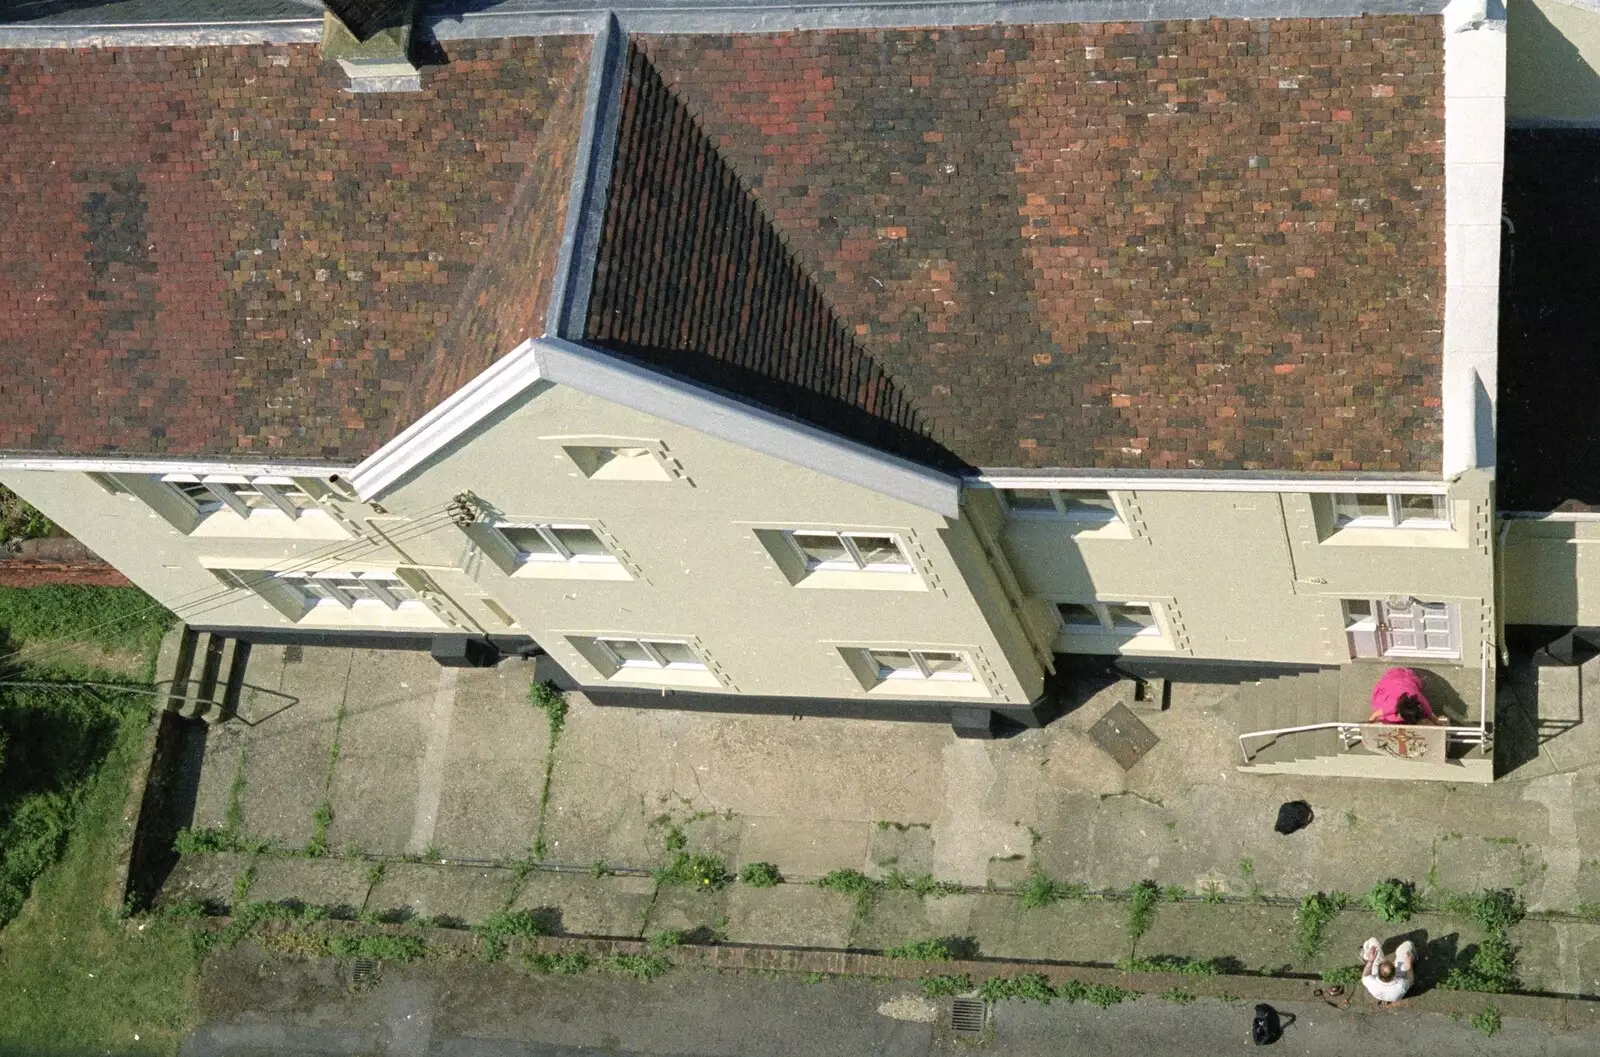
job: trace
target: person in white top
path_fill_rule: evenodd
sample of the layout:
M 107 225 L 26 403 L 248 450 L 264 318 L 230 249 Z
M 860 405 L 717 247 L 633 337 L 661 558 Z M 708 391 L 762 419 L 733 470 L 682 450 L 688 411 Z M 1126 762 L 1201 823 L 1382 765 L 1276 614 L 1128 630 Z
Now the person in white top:
M 1379 940 L 1370 937 L 1362 946 L 1362 982 L 1373 997 L 1382 1002 L 1395 1002 L 1404 997 L 1413 982 L 1416 959 L 1416 945 L 1408 940 L 1398 947 L 1392 959 L 1385 958 Z

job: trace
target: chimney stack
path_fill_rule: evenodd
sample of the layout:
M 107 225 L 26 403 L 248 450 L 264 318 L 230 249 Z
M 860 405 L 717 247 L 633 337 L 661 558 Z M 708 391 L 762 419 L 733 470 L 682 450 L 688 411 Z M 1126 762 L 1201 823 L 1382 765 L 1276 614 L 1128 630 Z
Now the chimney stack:
M 410 41 L 416 10 L 416 0 L 326 0 L 321 53 L 324 58 L 336 60 L 348 78 L 347 90 L 351 92 L 408 92 L 421 90 L 420 72 L 410 59 Z

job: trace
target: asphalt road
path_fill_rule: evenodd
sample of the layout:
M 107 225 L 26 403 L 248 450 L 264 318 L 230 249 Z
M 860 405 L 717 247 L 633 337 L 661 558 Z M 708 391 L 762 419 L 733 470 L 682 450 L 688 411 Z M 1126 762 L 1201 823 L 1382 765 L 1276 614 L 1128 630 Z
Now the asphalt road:
M 952 1035 L 946 1005 L 924 999 L 910 986 L 861 980 L 805 981 L 792 977 L 680 972 L 647 984 L 592 974 L 574 978 L 533 977 L 507 966 L 444 962 L 406 971 L 388 970 L 377 984 L 354 994 L 330 962 L 284 966 L 239 951 L 207 972 L 206 1022 L 184 1043 L 182 1057 L 281 1057 L 285 1055 L 384 1055 L 388 1057 L 585 1057 L 634 1053 L 658 1057 L 918 1057 L 979 1051 L 1023 1057 L 1169 1057 L 1173 1055 L 1286 1054 L 1327 1057 L 1373 1052 L 1470 1057 L 1483 1053 L 1547 1057 L 1600 1053 L 1600 1036 L 1560 1033 L 1539 1022 L 1507 1020 L 1498 1035 L 1487 1039 L 1467 1023 L 1410 1011 L 1346 1012 L 1320 1007 L 1282 1007 L 1296 1017 L 1280 1042 L 1262 1051 L 1249 1042 L 1250 1004 L 1205 1000 L 1180 1006 L 1153 996 L 1103 1010 L 1084 1005 L 1004 1003 L 993 1010 L 983 1037 Z

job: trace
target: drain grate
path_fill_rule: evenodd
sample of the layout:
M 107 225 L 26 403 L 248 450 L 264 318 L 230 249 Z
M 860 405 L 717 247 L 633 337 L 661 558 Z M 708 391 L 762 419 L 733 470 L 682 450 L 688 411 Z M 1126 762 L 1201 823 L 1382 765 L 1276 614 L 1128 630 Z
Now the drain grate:
M 960 1034 L 977 1034 L 982 1032 L 985 1026 L 987 1010 L 987 1003 L 980 999 L 958 997 L 953 1000 L 951 1011 L 951 1031 Z
M 353 986 L 363 986 L 372 982 L 376 979 L 378 971 L 378 965 L 375 959 L 369 958 L 358 958 L 353 963 L 351 973 Z

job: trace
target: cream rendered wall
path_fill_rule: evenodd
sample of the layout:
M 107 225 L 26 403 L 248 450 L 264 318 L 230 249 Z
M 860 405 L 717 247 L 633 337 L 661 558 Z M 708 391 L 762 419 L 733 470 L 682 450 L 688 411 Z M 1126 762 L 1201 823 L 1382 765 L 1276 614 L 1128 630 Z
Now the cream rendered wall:
M 1523 624 L 1600 626 L 1600 521 L 1538 520 L 1508 519 L 1503 523 L 1504 539 L 1499 551 L 1502 568 L 1505 620 L 1507 624 Z
M 186 535 L 135 495 L 111 495 L 86 473 L 5 470 L 0 480 L 129 577 L 133 582 L 190 624 L 291 629 L 299 625 L 250 591 L 226 591 L 208 569 L 331 568 L 383 569 L 413 564 L 406 525 L 413 520 L 381 516 L 364 504 L 333 499 L 323 505 L 339 518 L 317 519 L 318 538 L 304 539 L 267 534 L 253 525 L 248 536 L 214 536 L 219 522 L 238 521 L 226 512 L 194 533 Z M 426 631 L 481 630 L 469 614 L 442 598 L 435 600 L 436 612 L 408 622 L 402 629 Z M 396 630 L 396 623 L 385 613 L 372 620 L 361 620 L 362 611 L 321 612 L 314 626 L 329 629 Z M 465 576 L 451 566 L 425 571 L 443 587 Z M 446 524 L 441 507 L 434 521 Z M 287 525 L 267 516 L 265 524 Z
M 1507 120 L 1512 124 L 1600 124 L 1600 22 L 1600 5 L 1573 0 L 1509 0 L 1507 7 Z
M 1173 491 L 1119 492 L 1132 523 L 1132 538 L 1109 538 L 1050 520 L 1011 520 L 1004 527 L 1005 548 L 1026 591 L 1040 601 L 1040 620 L 1055 622 L 1047 604 L 1058 601 L 1157 601 L 1177 614 L 1173 632 L 1162 649 L 1134 640 L 1120 646 L 1085 636 L 1061 642 L 1075 652 L 1133 652 L 1212 659 L 1337 664 L 1350 660 L 1340 599 L 1410 594 L 1422 600 L 1456 602 L 1461 607 L 1463 664 L 1477 664 L 1479 641 L 1493 629 L 1493 584 L 1486 475 L 1466 474 L 1451 492 L 1454 529 L 1425 536 L 1413 533 L 1337 538 L 1318 517 L 1318 504 L 1327 500 L 1304 493 Z
M 440 509 L 465 488 L 511 520 L 592 522 L 617 542 L 626 563 L 637 571 L 635 580 L 547 579 L 508 575 L 452 526 L 424 536 L 408 549 L 423 564 L 467 569 L 448 589 L 457 602 L 490 631 L 526 631 L 582 682 L 597 684 L 605 679 L 566 639 L 602 633 L 695 638 L 723 678 L 722 690 L 750 694 L 857 698 L 902 697 L 903 684 L 868 693 L 837 652 L 840 644 L 956 648 L 976 655 L 993 704 L 1024 705 L 1042 693 L 1043 671 L 969 525 L 561 386 L 542 385 L 378 500 L 393 514 L 418 516 Z M 764 527 L 889 529 L 912 541 L 926 590 L 906 591 L 808 588 L 792 585 L 753 532 Z M 659 445 L 683 475 L 672 481 L 590 480 L 564 452 L 563 444 L 604 444 L 614 440 Z M 499 622 L 484 599 L 493 600 L 518 623 L 514 630 Z

